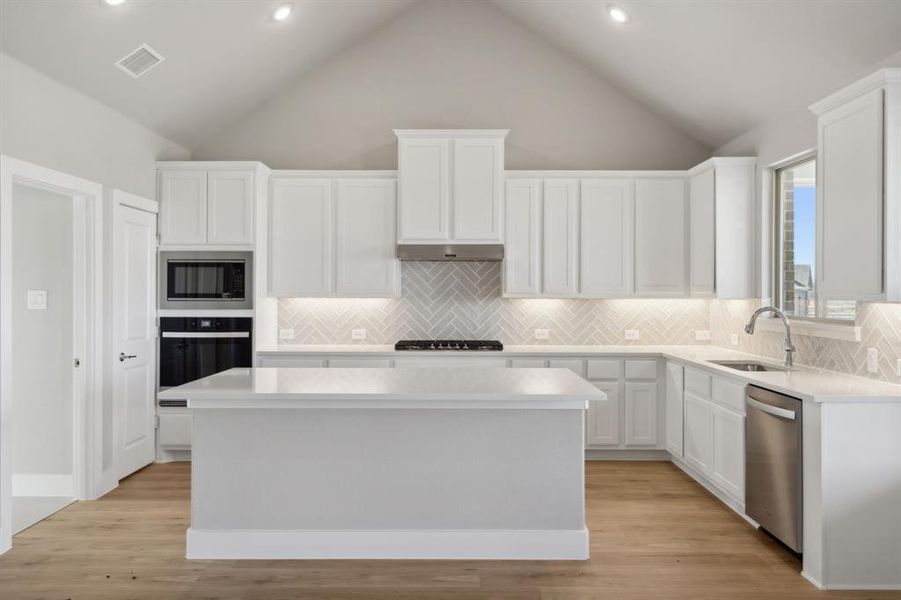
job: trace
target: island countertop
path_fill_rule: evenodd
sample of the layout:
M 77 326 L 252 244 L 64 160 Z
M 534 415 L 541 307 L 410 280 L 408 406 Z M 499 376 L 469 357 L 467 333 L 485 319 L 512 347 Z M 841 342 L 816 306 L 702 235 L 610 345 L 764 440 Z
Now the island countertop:
M 585 409 L 587 400 L 604 401 L 607 395 L 568 369 L 524 368 L 408 368 L 386 369 L 348 368 L 236 368 L 160 392 L 159 399 L 187 399 L 189 408 L 308 408 L 511 409 Z

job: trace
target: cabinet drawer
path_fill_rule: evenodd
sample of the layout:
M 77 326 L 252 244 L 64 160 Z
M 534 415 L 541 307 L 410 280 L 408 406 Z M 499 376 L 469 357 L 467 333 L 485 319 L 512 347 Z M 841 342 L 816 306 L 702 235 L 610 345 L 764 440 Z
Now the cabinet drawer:
M 618 360 L 587 360 L 587 377 L 591 380 L 619 380 L 622 375 L 622 361 Z
M 541 359 L 512 359 L 510 366 L 513 368 L 545 368 L 547 364 L 545 360 Z
M 714 377 L 712 385 L 712 397 L 715 402 L 725 407 L 733 410 L 741 414 L 745 414 L 745 396 L 746 392 L 745 385 L 718 377 Z
M 162 447 L 175 448 L 190 448 L 192 440 L 192 414 L 188 409 L 184 412 L 176 413 L 165 413 L 161 412 L 159 415 L 159 428 L 158 433 L 159 445 Z
M 694 393 L 702 397 L 707 398 L 711 398 L 712 377 L 706 373 L 692 369 L 686 368 L 684 375 L 684 389 Z
M 638 379 L 645 380 L 653 380 L 657 379 L 657 361 L 653 360 L 627 360 L 625 363 L 625 378 L 628 380 L 634 380 Z
M 330 359 L 327 365 L 331 368 L 386 368 L 390 367 L 390 359 L 360 358 L 358 359 Z
M 319 368 L 325 366 L 324 360 L 303 358 L 293 356 L 260 356 L 258 359 L 258 367 L 265 367 L 294 368 Z
M 549 360 L 549 368 L 565 368 L 572 371 L 581 377 L 584 377 L 584 362 L 581 360 Z

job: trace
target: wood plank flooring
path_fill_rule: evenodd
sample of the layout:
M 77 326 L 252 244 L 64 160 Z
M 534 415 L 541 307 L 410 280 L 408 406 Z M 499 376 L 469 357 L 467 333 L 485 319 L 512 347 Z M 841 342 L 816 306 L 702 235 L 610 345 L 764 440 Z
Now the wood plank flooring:
M 527 600 L 660 599 L 725 600 L 835 598 L 901 598 L 897 592 L 820 592 L 799 575 L 800 564 L 790 553 L 751 527 L 668 462 L 590 462 L 586 464 L 588 524 L 591 531 L 591 559 L 585 562 L 449 561 L 186 561 L 184 536 L 189 520 L 190 465 L 183 463 L 155 464 L 123 481 L 119 488 L 98 501 L 75 503 L 15 537 L 12 551 L 0 557 L 0 600 L 211 599 L 268 599 Z

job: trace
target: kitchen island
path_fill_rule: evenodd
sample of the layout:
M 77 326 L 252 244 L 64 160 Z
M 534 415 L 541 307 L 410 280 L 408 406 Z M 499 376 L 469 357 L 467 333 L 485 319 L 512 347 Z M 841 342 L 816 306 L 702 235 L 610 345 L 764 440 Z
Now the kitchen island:
M 553 560 L 589 558 L 584 509 L 584 413 L 587 401 L 605 401 L 604 393 L 567 369 L 441 368 L 377 369 L 316 369 L 258 368 L 229 370 L 161 393 L 160 398 L 186 398 L 193 413 L 193 451 L 191 526 L 187 534 L 187 558 L 241 558 L 542 559 Z

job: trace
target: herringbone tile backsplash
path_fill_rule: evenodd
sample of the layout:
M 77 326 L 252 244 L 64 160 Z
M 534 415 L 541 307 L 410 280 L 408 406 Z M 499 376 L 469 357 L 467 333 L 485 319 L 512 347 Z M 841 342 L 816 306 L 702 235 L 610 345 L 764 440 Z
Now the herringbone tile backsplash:
M 289 344 L 350 344 L 352 328 L 366 328 L 366 344 L 391 344 L 400 339 L 430 339 L 451 338 L 498 339 L 509 345 L 697 345 L 695 330 L 711 330 L 712 344 L 781 360 L 781 334 L 760 330 L 753 336 L 745 335 L 743 327 L 752 311 L 760 305 L 756 300 L 729 301 L 694 299 L 624 300 L 532 299 L 502 299 L 501 294 L 501 263 L 478 263 L 411 262 L 402 264 L 403 297 L 395 299 L 283 299 L 279 301 L 278 328 L 294 328 L 295 339 L 280 341 Z M 860 304 L 857 323 L 862 329 L 861 343 L 797 335 L 797 363 L 900 383 L 901 379 L 895 375 L 896 362 L 901 356 L 901 305 Z M 875 375 L 866 372 L 866 352 L 871 346 L 879 349 L 879 370 Z M 540 342 L 533 339 L 535 328 L 549 329 L 550 340 Z M 640 330 L 640 340 L 627 342 L 624 338 L 625 329 Z M 739 335 L 739 346 L 731 345 L 732 333 Z
M 279 302 L 278 318 L 279 328 L 294 328 L 295 338 L 281 343 L 310 344 L 351 344 L 351 329 L 361 327 L 367 330 L 366 344 L 391 344 L 400 339 L 445 339 L 449 338 L 498 339 L 507 344 L 594 345 L 625 345 L 695 344 L 695 330 L 709 330 L 709 301 L 695 299 L 655 300 L 502 299 L 501 294 L 501 264 L 477 262 L 409 262 L 402 265 L 402 297 L 397 299 L 284 299 Z M 625 342 L 624 329 L 639 329 L 641 338 L 636 342 Z M 549 329 L 550 340 L 537 342 L 533 338 L 535 328 Z

